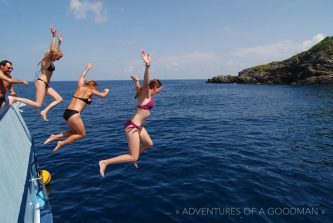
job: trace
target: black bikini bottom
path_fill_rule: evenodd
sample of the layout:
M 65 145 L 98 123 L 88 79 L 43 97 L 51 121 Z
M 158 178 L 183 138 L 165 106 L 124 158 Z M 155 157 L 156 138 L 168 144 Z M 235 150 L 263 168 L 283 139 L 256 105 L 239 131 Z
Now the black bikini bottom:
M 64 111 L 63 118 L 67 121 L 74 115 L 78 113 L 79 113 L 79 111 L 68 109 L 67 109 Z
M 45 88 L 48 88 L 49 84 L 45 81 L 39 78 L 38 77 L 36 81 L 39 80 L 43 82 L 44 84 L 45 82 Z

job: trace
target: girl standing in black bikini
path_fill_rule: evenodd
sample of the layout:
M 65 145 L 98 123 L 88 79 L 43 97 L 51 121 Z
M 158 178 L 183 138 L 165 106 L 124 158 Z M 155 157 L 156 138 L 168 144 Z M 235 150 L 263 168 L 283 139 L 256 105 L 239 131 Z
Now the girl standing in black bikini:
M 148 148 L 153 146 L 153 142 L 143 125 L 145 121 L 150 115 L 150 111 L 154 105 L 153 96 L 161 92 L 162 84 L 158 79 L 150 80 L 150 74 L 149 70 L 151 62 L 151 58 L 150 55 L 143 51 L 141 54 L 142 58 L 145 63 L 144 81 L 141 90 L 137 90 L 139 94 L 137 98 L 138 101 L 137 108 L 134 114 L 129 118 L 124 127 L 128 142 L 129 153 L 105 160 L 99 161 L 100 171 L 101 176 L 104 177 L 105 170 L 107 166 L 111 164 L 124 163 L 135 163 L 139 158 L 140 153 L 144 152 Z M 132 80 L 137 80 L 137 78 L 133 77 Z M 136 87 L 140 88 L 139 83 Z
M 60 45 L 62 41 L 62 36 L 59 32 L 58 37 L 58 42 L 56 45 L 56 28 L 53 26 L 51 26 L 50 29 L 52 36 L 52 40 L 50 48 L 44 55 L 44 56 L 40 63 L 41 65 L 41 74 L 35 82 L 36 92 L 36 102 L 28 99 L 10 96 L 8 97 L 10 105 L 17 101 L 21 102 L 28 105 L 32 106 L 35 108 L 39 108 L 42 106 L 46 93 L 53 97 L 55 100 L 42 111 L 41 110 L 40 114 L 44 121 L 48 121 L 47 116 L 47 112 L 53 108 L 57 105 L 63 100 L 61 96 L 51 87 L 49 85 L 53 72 L 55 69 L 53 62 L 62 59 L 63 54 L 60 48 Z
M 103 93 L 96 90 L 97 85 L 96 81 L 91 80 L 84 83 L 84 79 L 88 71 L 94 66 L 91 64 L 87 64 L 85 69 L 81 75 L 78 82 L 78 86 L 74 94 L 70 104 L 68 106 L 63 115 L 64 118 L 67 122 L 69 130 L 56 135 L 52 134 L 44 143 L 45 144 L 63 137 L 68 137 L 62 141 L 58 141 L 57 146 L 52 151 L 56 151 L 63 146 L 86 136 L 86 130 L 83 122 L 80 116 L 80 114 L 86 105 L 91 103 L 92 101 L 91 97 L 94 95 L 100 97 L 106 97 L 110 89 L 105 88 Z

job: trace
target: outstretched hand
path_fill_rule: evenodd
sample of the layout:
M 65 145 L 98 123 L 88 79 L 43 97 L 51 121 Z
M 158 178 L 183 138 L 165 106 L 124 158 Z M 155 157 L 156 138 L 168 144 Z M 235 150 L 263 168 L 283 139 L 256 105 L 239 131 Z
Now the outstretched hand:
M 135 81 L 138 81 L 139 80 L 138 76 L 134 75 L 131 75 L 130 78 Z
M 104 91 L 104 96 L 105 96 L 109 93 L 109 89 L 107 88 L 105 88 Z
M 57 35 L 56 34 L 56 29 L 52 24 L 50 27 L 50 30 L 53 36 Z
M 142 51 L 141 54 L 142 58 L 144 61 L 146 65 L 150 65 L 151 61 L 151 58 L 149 54 L 144 51 Z
M 86 65 L 86 70 L 90 70 L 93 66 L 94 65 L 90 63 Z
M 24 80 L 22 83 L 26 86 L 28 86 L 28 81 Z
M 92 65 L 94 64 L 88 63 L 85 68 L 85 69 L 81 75 L 81 78 L 85 78 L 85 77 L 90 69 L 94 66 Z

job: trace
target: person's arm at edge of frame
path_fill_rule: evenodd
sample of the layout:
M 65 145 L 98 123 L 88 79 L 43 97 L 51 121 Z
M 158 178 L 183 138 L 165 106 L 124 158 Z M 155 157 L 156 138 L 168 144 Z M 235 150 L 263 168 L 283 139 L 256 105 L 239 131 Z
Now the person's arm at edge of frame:
M 8 77 L 0 71 L 0 79 L 4 80 L 11 84 L 25 84 L 23 85 L 28 86 L 28 81 L 24 80 L 18 80 L 14 78 L 10 78 Z

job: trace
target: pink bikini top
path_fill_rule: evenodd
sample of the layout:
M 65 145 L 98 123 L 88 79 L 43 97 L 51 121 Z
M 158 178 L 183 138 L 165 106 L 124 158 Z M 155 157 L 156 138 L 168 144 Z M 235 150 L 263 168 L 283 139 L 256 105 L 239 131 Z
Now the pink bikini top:
M 147 104 L 143 105 L 138 105 L 137 107 L 144 110 L 151 110 L 154 106 L 154 101 L 152 96 L 150 100 Z

